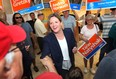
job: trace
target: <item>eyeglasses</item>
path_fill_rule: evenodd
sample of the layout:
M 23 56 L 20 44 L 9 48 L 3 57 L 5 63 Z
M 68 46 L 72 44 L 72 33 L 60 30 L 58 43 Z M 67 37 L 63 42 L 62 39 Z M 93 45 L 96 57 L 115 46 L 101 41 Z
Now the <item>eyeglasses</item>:
M 20 19 L 18 18 L 22 19 L 21 15 L 20 17 L 15 17 L 16 19 Z
M 94 19 L 86 19 L 86 21 L 89 21 Z
M 16 47 L 10 50 L 9 52 L 16 50 L 18 47 L 16 45 Z

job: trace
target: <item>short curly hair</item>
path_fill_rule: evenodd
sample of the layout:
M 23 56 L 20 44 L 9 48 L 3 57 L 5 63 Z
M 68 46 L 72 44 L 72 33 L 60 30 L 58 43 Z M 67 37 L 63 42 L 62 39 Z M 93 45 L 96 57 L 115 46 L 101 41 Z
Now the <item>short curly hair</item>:
M 93 14 L 88 14 L 85 19 L 90 19 L 94 20 L 95 19 L 95 15 Z

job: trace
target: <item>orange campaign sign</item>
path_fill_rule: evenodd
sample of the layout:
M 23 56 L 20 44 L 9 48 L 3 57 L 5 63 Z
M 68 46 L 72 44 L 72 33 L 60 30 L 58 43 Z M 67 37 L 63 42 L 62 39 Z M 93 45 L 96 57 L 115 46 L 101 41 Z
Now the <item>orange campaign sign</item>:
M 20 10 L 24 9 L 25 8 L 29 8 L 31 3 L 31 0 L 11 0 L 12 8 L 14 12 Z
M 88 43 L 84 43 L 84 44 L 80 46 L 78 50 L 81 55 L 86 59 L 88 59 L 92 57 L 97 51 L 103 47 L 106 43 L 103 39 L 96 34 L 95 34 L 90 38 Z
M 52 12 L 62 11 L 69 10 L 70 9 L 69 0 L 52 0 L 48 3 L 50 3 L 50 6 L 52 10 Z
M 2 2 L 2 0 L 0 0 L 0 9 L 3 9 Z

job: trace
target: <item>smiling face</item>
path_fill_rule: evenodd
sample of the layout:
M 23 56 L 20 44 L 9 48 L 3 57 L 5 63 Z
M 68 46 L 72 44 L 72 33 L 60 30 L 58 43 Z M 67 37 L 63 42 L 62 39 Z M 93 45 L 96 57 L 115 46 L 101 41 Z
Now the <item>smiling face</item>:
M 62 29 L 62 23 L 61 22 L 57 17 L 53 16 L 54 17 L 51 17 L 49 21 L 49 25 L 51 29 L 54 33 L 59 33 Z
M 93 19 L 86 19 L 87 24 L 91 25 L 92 23 L 93 25 Z
M 92 14 L 88 14 L 86 17 L 86 21 L 88 25 L 89 23 L 89 25 L 93 24 L 94 20 L 94 17 L 96 17 Z
M 23 19 L 22 21 L 22 16 L 20 14 L 16 14 L 15 17 L 16 22 L 18 23 L 22 23 Z

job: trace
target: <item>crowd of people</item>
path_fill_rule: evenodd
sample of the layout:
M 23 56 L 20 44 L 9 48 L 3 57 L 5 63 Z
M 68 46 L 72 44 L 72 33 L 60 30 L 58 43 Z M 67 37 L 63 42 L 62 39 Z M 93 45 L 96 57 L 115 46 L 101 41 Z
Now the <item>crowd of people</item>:
M 49 29 L 46 28 L 43 22 L 45 14 L 40 11 L 37 15 L 36 19 L 35 16 L 34 12 L 30 13 L 31 20 L 25 21 L 24 20 L 23 16 L 19 13 L 14 13 L 12 19 L 12 25 L 8 24 L 6 19 L 6 15 L 4 11 L 0 10 L 0 34 L 1 32 L 0 39 L 0 70 L 0 79 L 33 79 L 33 75 L 31 70 L 31 66 L 33 63 L 33 68 L 35 72 L 39 72 L 39 69 L 36 64 L 36 54 L 34 50 L 38 49 L 38 45 L 39 46 L 40 52 L 37 53 L 40 55 L 40 60 L 41 62 L 44 66 L 47 71 L 42 73 L 35 78 L 38 79 L 84 79 L 84 74 L 88 74 L 88 70 L 87 65 L 89 60 L 90 71 L 93 76 L 94 74 L 94 79 L 115 79 L 116 69 L 115 64 L 116 64 L 115 60 L 116 44 L 116 13 L 116 8 L 111 8 L 110 10 L 110 14 L 105 14 L 101 16 L 98 17 L 98 14 L 100 14 L 101 9 L 97 11 L 96 15 L 92 14 L 89 10 L 85 15 L 85 22 L 81 29 L 80 28 L 80 32 L 78 35 L 76 20 L 78 21 L 79 17 L 77 13 L 73 10 L 74 16 L 70 15 L 70 10 L 67 10 L 62 12 L 62 16 L 61 17 L 59 13 L 53 13 L 49 15 L 48 19 L 48 23 L 47 25 Z M 88 60 L 87 61 L 84 57 L 83 60 L 84 66 L 84 70 L 81 69 L 75 65 L 75 58 L 74 54 L 78 52 L 78 45 L 77 36 L 79 36 L 80 40 L 84 43 L 88 43 L 89 38 L 94 35 L 95 34 L 96 34 L 101 37 L 105 40 L 107 44 L 102 48 L 101 49 L 98 63 L 95 64 L 98 68 L 96 72 L 93 68 L 94 59 L 94 55 Z M 99 23 L 102 23 L 102 28 Z

